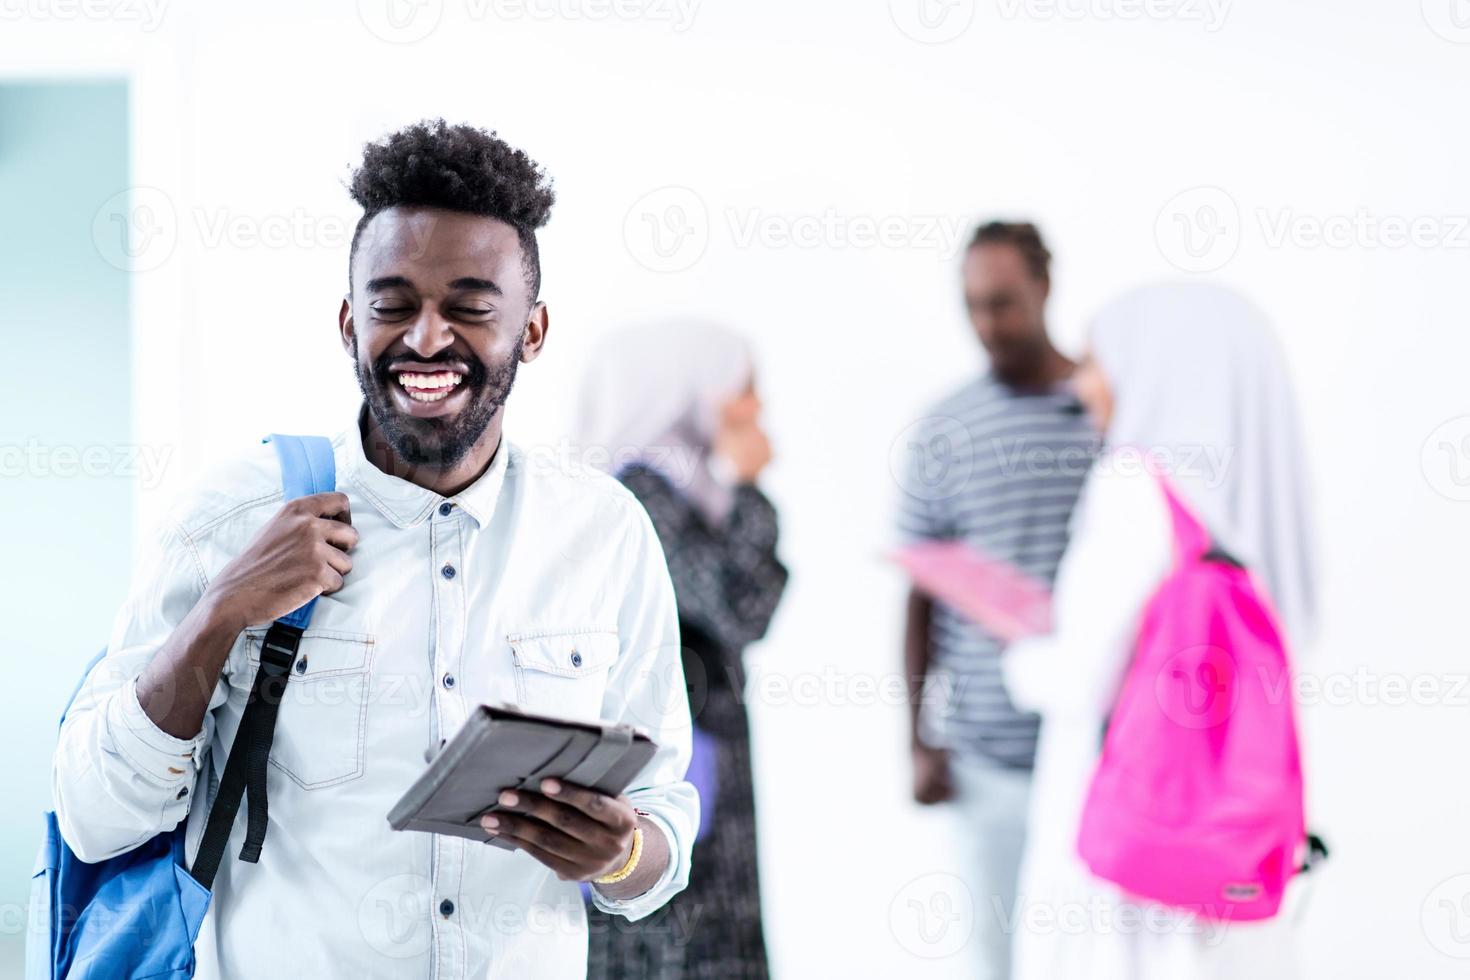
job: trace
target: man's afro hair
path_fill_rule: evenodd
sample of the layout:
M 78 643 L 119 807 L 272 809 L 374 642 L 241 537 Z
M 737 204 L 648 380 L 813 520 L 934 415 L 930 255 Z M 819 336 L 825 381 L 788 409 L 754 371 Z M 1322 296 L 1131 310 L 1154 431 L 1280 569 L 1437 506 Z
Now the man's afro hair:
M 491 217 L 507 222 L 517 230 L 533 299 L 538 294 L 540 282 L 539 259 L 535 231 L 547 222 L 555 199 L 551 178 L 525 152 L 511 146 L 490 131 L 463 124 L 449 125 L 442 118 L 414 123 L 364 147 L 362 163 L 352 174 L 349 193 L 364 210 L 354 235 L 351 252 L 354 256 L 366 225 L 381 211 L 395 207 L 430 207 Z

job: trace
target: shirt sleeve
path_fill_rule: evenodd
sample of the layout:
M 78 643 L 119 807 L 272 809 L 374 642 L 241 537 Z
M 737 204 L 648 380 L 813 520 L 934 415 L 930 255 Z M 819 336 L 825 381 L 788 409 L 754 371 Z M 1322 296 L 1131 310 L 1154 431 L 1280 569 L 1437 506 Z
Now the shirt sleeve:
M 1101 718 L 1110 709 L 1130 657 L 1141 612 L 1172 562 L 1172 530 L 1163 497 L 1151 475 L 1093 470 L 1076 509 L 1070 541 L 1059 568 L 1053 602 L 1053 633 L 1017 640 L 1005 650 L 1002 660 L 1003 679 L 1014 703 L 1022 709 L 1046 713 L 1085 713 Z
M 138 703 L 136 678 L 203 594 L 206 581 L 192 545 L 174 523 L 162 524 L 134 574 L 132 590 L 114 622 L 106 655 L 89 672 L 64 718 L 52 767 L 53 800 L 63 838 L 82 861 L 95 862 L 121 854 L 161 832 L 173 829 L 187 817 L 212 735 L 212 713 L 207 711 L 201 731 L 184 740 L 159 730 Z M 217 683 L 210 709 L 224 699 Z
M 699 795 L 685 777 L 691 757 L 691 720 L 682 665 L 674 591 L 656 534 L 644 509 L 632 500 L 628 501 L 636 519 L 631 520 L 624 552 L 632 556 L 629 584 L 620 614 L 621 651 L 610 676 L 603 715 L 644 730 L 659 748 L 625 794 L 669 840 L 669 865 L 656 883 L 641 895 L 619 900 L 610 899 L 594 887 L 590 890 L 596 907 L 635 921 L 651 914 L 688 885 L 693 837 L 699 821 Z

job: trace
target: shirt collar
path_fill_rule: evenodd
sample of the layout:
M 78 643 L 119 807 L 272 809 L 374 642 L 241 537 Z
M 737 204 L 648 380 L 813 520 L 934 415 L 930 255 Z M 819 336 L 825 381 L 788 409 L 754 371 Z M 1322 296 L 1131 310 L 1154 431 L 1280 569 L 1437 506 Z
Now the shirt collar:
M 488 468 L 469 486 L 454 496 L 446 497 L 404 479 L 384 473 L 366 458 L 363 443 L 364 422 L 367 411 L 366 403 L 360 403 L 355 422 L 340 434 L 343 456 L 342 469 L 344 482 L 351 482 L 399 529 L 414 526 L 429 518 L 440 505 L 447 501 L 465 510 L 481 529 L 490 521 L 505 478 L 510 448 L 504 433 Z

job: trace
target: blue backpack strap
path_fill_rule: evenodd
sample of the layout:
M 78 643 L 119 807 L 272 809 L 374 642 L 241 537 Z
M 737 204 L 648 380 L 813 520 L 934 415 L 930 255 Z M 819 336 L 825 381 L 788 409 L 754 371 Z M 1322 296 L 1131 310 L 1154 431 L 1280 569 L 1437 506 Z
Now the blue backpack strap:
M 272 434 L 262 441 L 270 442 L 275 446 L 282 470 L 283 499 L 288 500 L 307 495 L 335 490 L 335 458 L 331 442 L 325 437 Z M 62 721 L 93 670 L 106 654 L 105 646 L 86 666 L 63 711 Z M 285 622 L 303 629 L 308 625 L 315 599 L 282 618 Z
M 248 796 L 246 839 L 239 855 L 242 861 L 258 863 L 268 825 L 267 769 L 279 707 L 296 658 L 297 651 L 315 604 L 315 598 L 274 622 L 261 641 L 260 663 L 235 739 L 231 747 L 191 874 L 206 888 L 211 888 L 241 803 Z M 335 463 L 331 442 L 323 437 L 273 434 L 264 440 L 274 445 L 281 464 L 283 500 L 335 490 Z
M 281 465 L 283 500 L 287 501 L 303 496 L 335 490 L 335 459 L 331 441 L 323 437 L 273 434 L 265 439 L 275 447 Z M 312 599 L 298 609 L 277 620 L 304 630 L 309 623 L 316 599 Z

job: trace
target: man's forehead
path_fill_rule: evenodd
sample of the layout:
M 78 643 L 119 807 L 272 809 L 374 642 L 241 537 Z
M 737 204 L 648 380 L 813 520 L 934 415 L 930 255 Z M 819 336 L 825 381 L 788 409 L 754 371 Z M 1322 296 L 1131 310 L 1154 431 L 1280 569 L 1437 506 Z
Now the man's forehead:
M 989 242 L 973 246 L 966 256 L 966 265 L 979 271 L 1024 271 L 1026 267 L 1025 259 L 1018 246 L 1003 242 Z
M 365 279 L 417 270 L 433 279 L 447 281 L 464 276 L 479 275 L 494 279 L 496 271 L 520 261 L 520 243 L 514 227 L 499 219 L 459 212 L 425 208 L 392 208 L 375 215 L 364 229 L 358 248 L 356 275 Z

